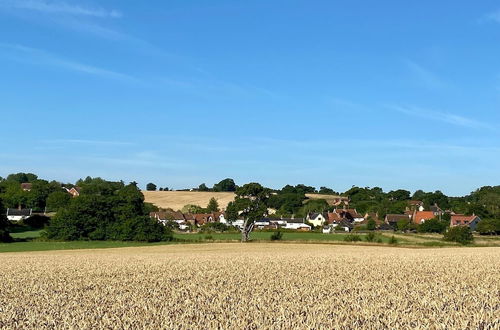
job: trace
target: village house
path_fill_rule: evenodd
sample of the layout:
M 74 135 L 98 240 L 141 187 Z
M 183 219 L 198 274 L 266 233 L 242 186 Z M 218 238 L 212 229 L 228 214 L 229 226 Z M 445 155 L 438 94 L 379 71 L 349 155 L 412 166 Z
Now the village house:
M 468 226 L 473 232 L 476 228 L 477 224 L 481 221 L 480 217 L 479 217 L 475 215 L 468 216 L 464 215 L 452 215 L 451 218 L 450 223 L 450 227 L 459 226 Z
M 16 222 L 24 220 L 28 218 L 32 215 L 32 209 L 22 209 L 8 208 L 6 214 L 8 220 L 10 221 L 14 221 Z
M 69 189 L 65 187 L 63 188 L 71 195 L 73 196 L 71 197 L 78 197 L 80 194 L 81 188 L 76 186 L 74 187 L 73 187 Z
M 389 225 L 394 228 L 398 227 L 397 226 L 397 223 L 402 220 L 406 220 L 410 221 L 411 219 L 411 215 L 401 214 L 387 214 L 385 218 L 385 223 Z
M 412 218 L 413 223 L 420 225 L 421 224 L 428 220 L 432 219 L 436 217 L 433 211 L 415 211 Z
M 321 226 L 326 222 L 327 222 L 328 217 L 327 213 L 308 213 L 306 219 L 306 220 L 314 226 L 317 227 L 317 226 Z
M 408 200 L 408 205 L 407 210 L 412 211 L 424 211 L 424 204 L 422 201 L 416 200 L 410 200 L 409 202 Z
M 30 191 L 32 187 L 32 184 L 30 183 L 21 183 L 20 186 L 23 191 Z
M 311 226 L 305 223 L 303 218 L 289 218 L 291 219 L 286 219 L 286 224 L 284 228 L 285 229 L 290 229 L 304 231 L 309 231 L 311 230 Z

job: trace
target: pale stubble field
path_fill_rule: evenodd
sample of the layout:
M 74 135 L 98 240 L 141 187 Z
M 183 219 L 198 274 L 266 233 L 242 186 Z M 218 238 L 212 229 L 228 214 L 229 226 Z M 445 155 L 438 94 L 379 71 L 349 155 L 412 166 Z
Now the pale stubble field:
M 61 251 L 0 254 L 0 328 L 169 328 L 234 328 L 238 329 L 277 328 L 346 328 L 432 328 L 436 329 L 479 328 L 498 328 L 500 324 L 500 248 L 467 248 L 411 249 L 384 247 L 341 246 L 313 244 L 251 243 L 219 243 L 209 244 L 163 246 L 96 250 Z

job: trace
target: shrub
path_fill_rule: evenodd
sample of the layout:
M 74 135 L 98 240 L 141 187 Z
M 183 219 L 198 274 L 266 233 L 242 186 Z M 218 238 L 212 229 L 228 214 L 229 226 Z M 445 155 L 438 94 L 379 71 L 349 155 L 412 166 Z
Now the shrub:
M 426 221 L 421 224 L 417 227 L 418 232 L 427 233 L 441 233 L 445 231 L 447 227 L 447 223 L 434 218 Z
M 49 217 L 41 215 L 33 215 L 23 221 L 24 224 L 29 226 L 33 228 L 42 228 L 49 223 L 50 219 Z
M 500 234 L 500 219 L 484 219 L 479 222 L 476 228 L 476 229 L 480 234 L 485 235 L 489 235 Z
M 366 229 L 372 231 L 376 229 L 376 224 L 375 220 L 371 219 L 369 219 L 366 225 Z
M 281 231 L 277 231 L 273 233 L 270 238 L 273 242 L 274 241 L 282 240 L 283 234 Z
M 206 240 L 213 240 L 213 236 L 211 235 L 205 235 L 204 238 Z
M 471 231 L 469 227 L 467 226 L 456 226 L 450 228 L 444 233 L 444 237 L 443 237 L 445 241 L 456 242 L 461 244 L 464 245 L 472 243 L 474 239 Z
M 349 234 L 344 237 L 344 241 L 353 242 L 360 241 L 362 240 L 360 236 L 355 234 Z
M 374 242 L 379 240 L 377 239 L 380 239 L 374 232 L 370 232 L 365 236 L 365 240 L 368 242 Z
M 398 244 L 398 239 L 393 236 L 392 235 L 389 241 L 389 244 L 394 245 Z
M 207 223 L 202 226 L 201 227 L 200 231 L 203 232 L 225 232 L 229 230 L 230 228 L 231 227 L 227 225 L 219 222 L 216 222 L 212 223 Z

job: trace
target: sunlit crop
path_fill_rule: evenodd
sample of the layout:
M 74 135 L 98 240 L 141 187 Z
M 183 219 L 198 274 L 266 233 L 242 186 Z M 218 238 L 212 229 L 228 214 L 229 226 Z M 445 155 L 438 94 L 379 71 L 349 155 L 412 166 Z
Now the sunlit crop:
M 500 326 L 500 248 L 473 248 L 407 249 L 388 247 L 339 246 L 309 244 L 253 243 L 246 244 L 228 243 L 93 250 L 0 254 L 0 328 L 168 328 L 233 328 L 237 329 L 282 328 L 346 329 L 359 328 L 428 328 L 435 329 L 496 328 Z

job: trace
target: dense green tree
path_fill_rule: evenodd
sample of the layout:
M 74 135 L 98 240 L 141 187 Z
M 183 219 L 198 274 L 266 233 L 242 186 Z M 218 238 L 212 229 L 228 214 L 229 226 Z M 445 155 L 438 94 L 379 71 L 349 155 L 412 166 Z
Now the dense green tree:
M 237 187 L 233 179 L 229 178 L 226 178 L 213 186 L 213 191 L 218 192 L 235 192 Z
M 35 181 L 36 179 L 37 181 L 38 176 L 32 173 L 27 173 L 19 172 L 21 173 L 11 174 L 8 175 L 6 180 L 9 181 L 20 183 L 30 183 Z
M 201 207 L 202 206 L 191 204 L 187 204 L 180 210 L 184 213 L 189 213 L 193 214 L 202 213 L 206 213 L 206 209 Z
M 146 186 L 146 190 L 149 191 L 155 191 L 157 190 L 157 186 L 153 183 L 148 183 Z
M 322 188 L 321 186 L 318 192 L 320 194 L 327 194 L 338 195 L 338 192 L 335 192 L 333 189 L 322 186 Z
M 112 182 L 93 180 L 84 184 L 87 189 L 87 193 L 81 195 L 77 198 L 72 199 L 68 207 L 59 211 L 57 215 L 52 219 L 47 229 L 47 238 L 65 240 L 127 240 L 150 241 L 170 240 L 172 236 L 170 230 L 148 216 L 144 204 L 144 198 L 136 183 L 132 183 L 126 186 Z M 114 190 L 120 185 L 120 189 Z
M 406 190 L 401 189 L 397 189 L 399 190 L 391 191 L 387 194 L 387 196 L 390 200 L 401 201 L 409 200 L 410 198 L 410 192 Z
M 372 231 L 376 229 L 376 221 L 374 219 L 370 219 L 367 221 L 366 228 L 366 229 Z
M 214 212 L 218 212 L 219 210 L 219 205 L 217 201 L 213 196 L 209 201 L 209 202 L 206 209 L 209 213 Z
M 199 185 L 198 190 L 199 191 L 205 192 L 211 190 L 205 185 L 207 184 L 203 183 Z
M 31 216 L 23 221 L 24 224 L 33 228 L 42 228 L 47 225 L 50 221 L 49 217 L 42 215 L 36 214 Z
M 5 214 L 6 214 L 2 202 L 1 198 L 0 200 L 0 242 L 11 242 L 12 238 L 9 233 L 8 229 L 9 225 L 9 223 Z
M 71 195 L 65 191 L 60 190 L 62 191 L 55 191 L 49 194 L 46 201 L 47 211 L 56 211 L 69 205 L 71 199 Z
M 498 219 L 484 219 L 482 220 L 477 224 L 476 231 L 484 235 L 496 235 L 500 234 L 500 219 L 496 218 Z

